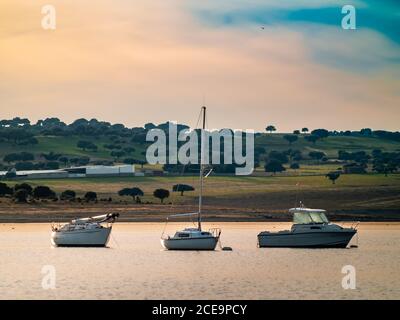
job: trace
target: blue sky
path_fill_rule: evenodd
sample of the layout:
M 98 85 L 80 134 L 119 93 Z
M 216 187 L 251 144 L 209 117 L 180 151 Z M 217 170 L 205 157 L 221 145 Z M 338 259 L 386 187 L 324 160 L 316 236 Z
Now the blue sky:
M 234 1 L 235 6 L 229 6 L 230 1 L 218 1 L 218 5 L 209 7 L 204 6 L 192 8 L 194 14 L 203 24 L 216 28 L 250 28 L 255 26 L 267 28 L 281 26 L 294 31 L 303 33 L 312 48 L 312 39 L 314 35 L 320 36 L 325 32 L 329 32 L 326 41 L 330 41 L 329 36 L 338 41 L 357 41 L 358 37 L 362 42 L 364 32 L 369 32 L 377 38 L 381 37 L 380 41 L 385 45 L 380 55 L 373 51 L 369 54 L 373 57 L 368 57 L 368 51 L 363 50 L 350 56 L 346 54 L 341 54 L 339 45 L 337 50 L 330 46 L 328 51 L 323 48 L 314 47 L 313 54 L 316 60 L 325 63 L 333 64 L 339 67 L 352 68 L 360 72 L 366 72 L 381 66 L 396 65 L 400 63 L 399 47 L 400 43 L 400 0 L 391 0 L 335 1 L 292 1 L 292 5 L 288 5 L 288 1 L 250 1 L 250 5 L 245 1 Z M 341 26 L 341 21 L 344 16 L 341 12 L 343 4 L 352 4 L 356 9 L 356 19 L 357 31 L 344 31 Z

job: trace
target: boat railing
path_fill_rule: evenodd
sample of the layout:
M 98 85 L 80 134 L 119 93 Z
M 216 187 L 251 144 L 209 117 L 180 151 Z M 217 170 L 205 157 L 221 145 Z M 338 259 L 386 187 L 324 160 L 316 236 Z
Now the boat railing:
M 357 229 L 357 228 L 360 223 L 360 221 L 356 221 L 352 223 L 351 226 L 352 229 Z
M 221 229 L 219 228 L 212 228 L 210 229 L 209 230 L 209 231 L 213 236 L 218 238 L 219 237 L 221 233 Z

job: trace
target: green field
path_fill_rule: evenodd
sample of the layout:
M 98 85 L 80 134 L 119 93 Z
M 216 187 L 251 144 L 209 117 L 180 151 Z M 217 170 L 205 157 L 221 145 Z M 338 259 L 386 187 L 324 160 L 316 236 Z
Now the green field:
M 322 151 L 330 158 L 337 158 L 338 150 L 353 151 L 365 151 L 370 152 L 374 149 L 380 149 L 383 151 L 400 151 L 400 143 L 394 141 L 369 137 L 339 136 L 330 136 L 316 142 L 315 144 L 305 141 L 303 136 L 300 135 L 298 140 L 290 145 L 287 141 L 283 138 L 284 134 L 263 134 L 255 139 L 255 146 L 263 146 L 267 151 L 274 150 L 281 151 L 290 149 L 297 149 L 306 155 L 311 151 Z M 39 143 L 30 147 L 14 145 L 2 142 L 0 144 L 0 160 L 7 154 L 25 151 L 33 152 L 37 157 L 44 153 L 53 152 L 72 157 L 75 156 L 89 156 L 92 160 L 114 160 L 110 154 L 110 150 L 104 148 L 104 144 L 109 144 L 114 142 L 108 138 L 98 138 L 71 136 L 70 137 L 52 136 L 37 136 Z M 136 143 L 127 142 L 125 146 L 133 147 L 135 151 L 123 157 L 131 157 L 140 159 L 144 159 L 142 152 L 145 151 L 144 146 Z M 83 151 L 77 147 L 78 140 L 86 140 L 95 143 L 98 147 L 97 152 Z
M 383 151 L 400 151 L 400 144 L 399 142 L 371 137 L 338 136 L 330 136 L 318 141 L 314 144 L 306 141 L 301 134 L 298 140 L 290 145 L 287 141 L 283 138 L 284 134 L 264 134 L 255 140 L 255 145 L 258 146 L 265 147 L 269 150 L 287 150 L 288 148 L 297 149 L 305 153 L 312 151 L 321 151 L 327 154 L 328 158 L 336 158 L 339 150 L 350 151 L 348 152 L 361 151 L 365 151 L 370 152 L 375 149 L 380 149 Z
M 57 136 L 38 136 L 36 137 L 39 142 L 37 145 L 32 145 L 28 147 L 9 144 L 4 142 L 0 143 L 0 158 L 2 159 L 6 154 L 17 153 L 23 151 L 27 151 L 39 156 L 44 153 L 52 152 L 72 157 L 76 157 L 87 156 L 91 158 L 91 160 L 114 160 L 110 154 L 110 150 L 104 148 L 104 144 L 111 144 L 113 141 L 107 138 L 80 137 L 76 136 L 63 137 Z M 79 140 L 83 140 L 92 142 L 96 144 L 99 150 L 95 151 L 84 150 L 78 148 L 77 144 Z M 136 150 L 124 157 L 143 158 L 141 152 L 145 151 L 142 145 L 134 143 L 129 143 L 129 146 L 134 148 Z

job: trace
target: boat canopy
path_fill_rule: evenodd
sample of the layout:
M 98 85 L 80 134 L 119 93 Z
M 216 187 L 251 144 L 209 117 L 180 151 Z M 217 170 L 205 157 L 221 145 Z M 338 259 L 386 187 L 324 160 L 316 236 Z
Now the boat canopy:
M 299 208 L 293 208 L 288 211 L 293 214 L 293 223 L 296 224 L 300 224 L 321 223 L 329 223 L 329 221 L 326 216 L 325 214 L 326 210 L 321 209 Z
M 112 220 L 113 222 L 119 215 L 119 213 L 108 213 L 108 214 L 90 217 L 78 219 L 75 219 L 71 221 L 72 224 L 76 224 L 95 223 L 100 223 Z

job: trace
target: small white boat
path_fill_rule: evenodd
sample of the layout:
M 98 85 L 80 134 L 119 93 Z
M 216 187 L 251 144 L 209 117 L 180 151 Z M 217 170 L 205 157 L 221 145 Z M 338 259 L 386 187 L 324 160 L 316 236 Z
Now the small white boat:
M 52 225 L 51 243 L 55 246 L 64 247 L 104 247 L 107 245 L 112 229 L 112 224 L 119 215 L 118 213 L 109 213 L 109 214 L 73 220 L 69 223 L 62 225 Z
M 198 212 L 171 215 L 170 217 L 197 215 L 197 228 L 186 228 L 180 231 L 177 231 L 174 236 L 161 236 L 161 245 L 168 250 L 215 250 L 217 244 L 222 230 L 215 228 L 208 231 L 203 231 L 201 225 L 202 200 L 204 173 L 204 142 L 205 136 L 204 136 L 206 113 L 206 107 L 202 107 L 203 122 L 201 134 L 201 150 L 200 173 L 200 188 Z
M 325 214 L 326 211 L 321 209 L 313 209 L 302 207 L 289 209 L 289 212 L 293 214 L 293 223 L 291 230 L 287 230 L 275 232 L 264 231 L 258 234 L 258 243 L 259 247 L 276 247 L 299 248 L 346 248 L 352 238 L 357 232 L 356 227 L 344 228 L 336 224 L 330 223 Z
M 216 246 L 218 242 L 221 231 L 218 229 L 211 229 L 208 231 L 203 231 L 197 228 L 186 228 L 181 231 L 177 231 L 173 237 L 162 238 L 161 243 L 164 248 L 168 250 L 215 250 Z

